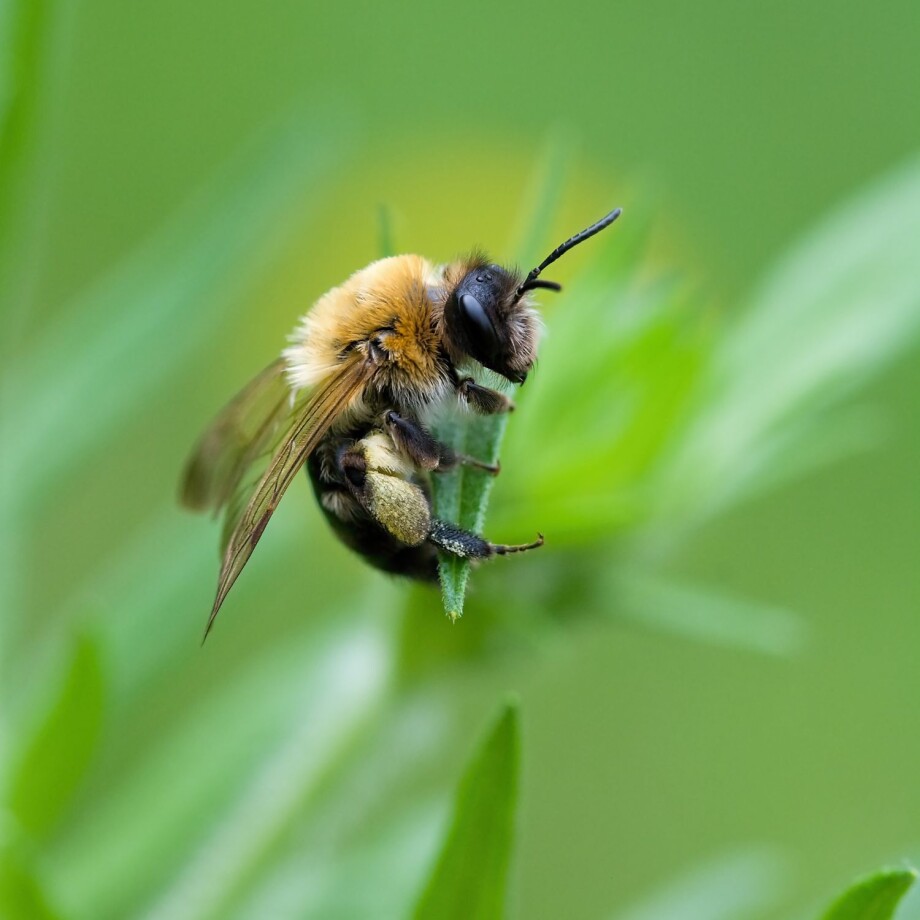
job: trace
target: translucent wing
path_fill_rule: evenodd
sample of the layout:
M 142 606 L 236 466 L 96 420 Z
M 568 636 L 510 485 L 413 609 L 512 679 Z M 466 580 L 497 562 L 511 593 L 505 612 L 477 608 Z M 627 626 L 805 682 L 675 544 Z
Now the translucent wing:
M 226 596 L 251 555 L 285 491 L 335 419 L 343 413 L 367 384 L 371 368 L 364 360 L 355 358 L 351 364 L 336 371 L 329 381 L 317 386 L 303 403 L 295 408 L 288 427 L 283 431 L 266 470 L 255 485 L 245 505 L 239 502 L 240 513 L 230 524 L 215 600 L 205 633 L 206 637 Z
M 184 505 L 194 510 L 220 510 L 237 490 L 241 480 L 254 461 L 269 448 L 291 411 L 291 391 L 284 377 L 285 361 L 279 357 L 258 375 L 224 407 L 200 439 L 186 465 L 181 482 L 180 498 Z

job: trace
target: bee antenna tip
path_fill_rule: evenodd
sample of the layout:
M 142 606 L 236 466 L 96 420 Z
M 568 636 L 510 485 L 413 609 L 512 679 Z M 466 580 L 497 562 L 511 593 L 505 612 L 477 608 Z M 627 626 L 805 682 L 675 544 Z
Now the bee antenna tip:
M 536 268 L 532 269 L 523 282 L 517 289 L 517 297 L 520 298 L 525 293 L 535 287 L 547 287 L 550 283 L 544 284 L 536 281 L 542 271 L 571 249 L 603 230 L 615 221 L 622 213 L 622 208 L 617 207 L 595 223 L 571 237 L 551 252 Z

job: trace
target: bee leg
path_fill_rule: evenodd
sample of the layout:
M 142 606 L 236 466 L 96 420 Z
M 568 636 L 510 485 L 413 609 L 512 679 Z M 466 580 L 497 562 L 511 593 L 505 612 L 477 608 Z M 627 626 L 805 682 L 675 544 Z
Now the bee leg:
M 500 392 L 479 385 L 470 376 L 459 380 L 457 384 L 457 393 L 472 409 L 481 414 L 496 414 L 513 411 L 515 407 L 513 401 Z
M 494 464 L 490 464 L 476 458 L 463 454 L 455 454 L 456 464 L 467 466 L 484 471 L 492 475 L 498 475 L 501 470 L 500 461 Z M 452 469 L 454 467 L 446 467 L 442 464 L 439 468 L 439 471 Z
M 443 459 L 450 460 L 450 448 L 440 442 L 426 429 L 419 423 L 392 410 L 388 410 L 384 415 L 384 425 L 393 442 L 401 451 L 409 456 L 415 464 L 423 469 L 431 471 L 440 468 Z
M 433 472 L 440 472 L 454 470 L 458 464 L 480 469 L 495 475 L 500 471 L 500 466 L 483 461 L 454 451 L 450 446 L 439 441 L 419 423 L 400 415 L 391 409 L 385 413 L 384 423 L 394 443 L 420 467 Z
M 336 462 L 339 471 L 345 478 L 346 484 L 356 499 L 363 501 L 363 494 L 368 466 L 366 458 L 360 450 L 353 446 L 339 451 Z
M 494 544 L 479 536 L 449 523 L 432 519 L 428 540 L 449 554 L 466 559 L 482 559 L 494 556 L 522 552 L 537 548 L 544 544 L 543 534 L 538 534 L 537 540 L 527 544 L 514 545 Z
M 378 461 L 387 459 L 379 455 L 379 448 L 370 437 L 342 452 L 336 460 L 349 490 L 360 506 L 388 533 L 404 546 L 417 547 L 426 541 L 430 528 L 430 504 L 426 493 L 417 485 L 399 476 L 378 468 Z

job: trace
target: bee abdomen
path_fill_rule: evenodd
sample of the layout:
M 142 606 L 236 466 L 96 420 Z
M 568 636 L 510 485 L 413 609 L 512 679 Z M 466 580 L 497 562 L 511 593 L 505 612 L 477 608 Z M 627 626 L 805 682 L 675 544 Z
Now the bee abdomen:
M 383 474 L 370 473 L 370 491 L 377 503 L 377 513 L 383 512 L 389 522 L 388 529 L 381 525 L 355 497 L 343 480 L 334 473 L 330 457 L 338 453 L 342 443 L 331 437 L 309 459 L 306 469 L 317 499 L 336 536 L 347 546 L 379 570 L 428 582 L 437 581 L 437 551 L 426 539 L 430 521 L 429 502 L 424 490 L 418 485 Z M 403 486 L 416 491 L 407 492 Z

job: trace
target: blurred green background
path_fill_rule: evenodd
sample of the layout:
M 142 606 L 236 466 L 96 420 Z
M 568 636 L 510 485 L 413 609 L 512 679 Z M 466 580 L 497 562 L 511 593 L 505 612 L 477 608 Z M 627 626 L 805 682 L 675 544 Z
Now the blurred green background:
M 920 577 L 918 216 L 920 212 L 920 9 L 910 0 L 873 5 L 820 3 L 344 4 L 28 0 L 2 4 L 4 146 L 0 147 L 0 307 L 3 311 L 2 842 L 3 917 L 401 917 L 411 908 L 436 851 L 450 795 L 482 726 L 509 689 L 520 694 L 523 732 L 519 827 L 511 885 L 513 914 L 524 919 L 807 917 L 851 875 L 920 854 Z M 210 415 L 279 350 L 298 317 L 320 293 L 378 255 L 378 209 L 390 209 L 397 248 L 444 260 L 481 244 L 497 259 L 530 262 L 617 203 L 627 209 L 621 223 L 559 265 L 566 292 L 545 305 L 548 334 L 540 365 L 512 420 L 485 532 L 510 542 L 546 532 L 546 550 L 474 572 L 465 618 L 451 628 L 436 595 L 374 575 L 329 535 L 303 480 L 296 482 L 203 649 L 198 644 L 217 575 L 217 526 L 179 511 L 174 496 L 183 458 Z

